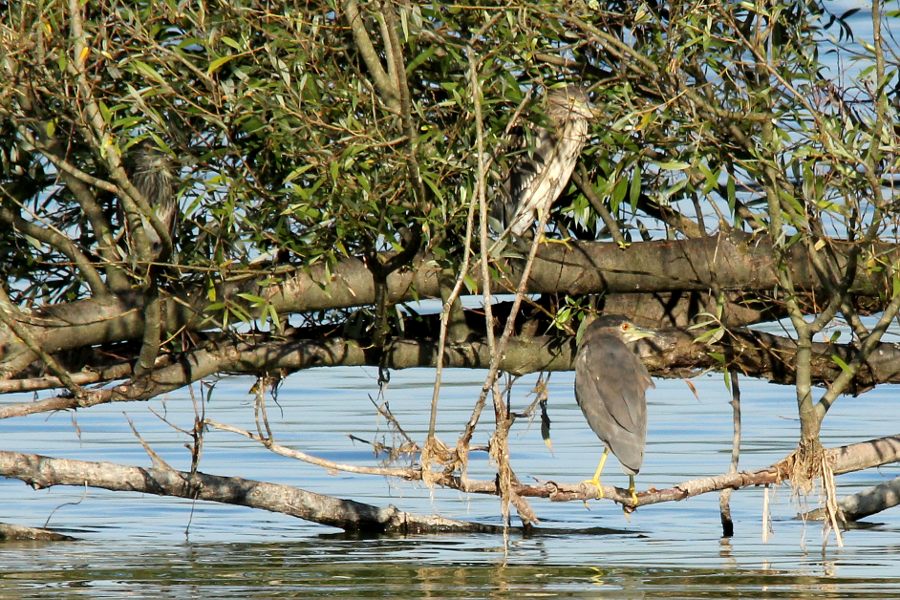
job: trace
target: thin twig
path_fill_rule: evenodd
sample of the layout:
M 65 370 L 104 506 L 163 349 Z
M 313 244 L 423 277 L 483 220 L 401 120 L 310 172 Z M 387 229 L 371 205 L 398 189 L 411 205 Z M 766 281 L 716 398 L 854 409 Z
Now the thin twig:
M 732 474 L 737 472 L 739 463 L 741 442 L 741 397 L 737 369 L 728 369 L 732 395 L 730 403 L 733 413 L 733 430 L 731 458 L 728 472 Z M 730 506 L 731 488 L 722 491 L 720 495 L 720 514 L 724 537 L 732 537 L 734 533 L 734 525 L 731 515 Z
M 585 196 L 588 200 L 594 209 L 599 215 L 609 231 L 612 238 L 620 247 L 625 247 L 627 243 L 618 226 L 601 199 L 597 195 L 591 184 L 584 166 L 580 165 L 578 169 L 572 173 L 572 180 Z M 638 165 L 633 168 L 639 168 Z
M 284 446 L 256 433 L 206 418 L 203 425 L 219 430 L 237 434 L 258 442 L 274 453 L 305 462 L 330 470 L 372 475 L 396 477 L 409 480 L 421 480 L 421 471 L 416 468 L 394 468 L 359 466 L 336 462 L 324 459 Z

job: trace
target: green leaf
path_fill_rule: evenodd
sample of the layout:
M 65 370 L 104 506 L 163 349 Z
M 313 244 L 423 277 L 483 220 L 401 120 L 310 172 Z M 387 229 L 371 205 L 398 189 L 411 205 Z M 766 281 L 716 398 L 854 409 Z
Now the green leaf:
M 618 207 L 625 197 L 628 190 L 629 180 L 623 177 L 617 179 L 614 189 L 613 189 L 611 205 L 614 212 Z
M 685 162 L 681 161 L 665 161 L 655 163 L 662 169 L 672 171 L 681 171 L 686 169 L 690 167 L 690 163 Z
M 727 199 L 729 207 L 733 211 L 735 210 L 736 202 L 736 193 L 735 180 L 733 176 L 729 175 L 726 186 L 727 194 Z
M 717 352 L 708 352 L 707 354 L 714 360 L 719 363 L 723 365 L 725 364 L 725 357 L 723 353 Z
M 266 303 L 265 299 L 259 296 L 253 294 L 247 293 L 238 293 L 237 296 L 249 302 L 257 305 L 261 305 Z
M 630 195 L 629 199 L 632 210 L 635 210 L 641 193 L 641 184 L 642 186 L 641 177 L 642 173 L 641 172 L 640 164 L 635 164 L 633 170 L 632 178 L 631 180 Z
M 141 116 L 135 115 L 113 120 L 111 124 L 110 124 L 112 128 L 118 130 L 125 129 L 129 129 L 143 122 L 144 118 Z
M 234 55 L 227 55 L 216 59 L 210 62 L 207 68 L 207 74 L 211 75 L 217 72 L 226 64 L 237 57 Z
M 105 123 L 110 124 L 112 119 L 112 114 L 108 106 L 101 99 L 98 103 L 100 112 L 102 118 Z
M 269 304 L 266 308 L 266 312 L 269 318 L 275 326 L 277 330 L 281 331 L 282 327 L 278 314 L 277 310 L 273 304 Z
M 428 46 L 407 65 L 406 71 L 411 74 L 415 69 L 417 67 L 428 60 L 435 55 L 438 50 L 437 46 Z
M 725 334 L 724 328 L 720 327 L 716 327 L 705 331 L 695 338 L 694 343 L 705 343 L 712 344 L 718 342 Z
M 138 60 L 134 60 L 132 63 L 134 70 L 143 75 L 160 83 L 165 84 L 165 80 L 155 69 L 145 62 Z
M 832 353 L 831 357 L 832 361 L 840 367 L 842 371 L 848 374 L 853 374 L 848 364 L 837 355 Z
M 234 39 L 228 36 L 222 36 L 221 39 L 222 42 L 238 52 L 243 52 L 244 48 Z
M 305 164 L 296 168 L 289 173 L 284 180 L 284 184 L 289 183 L 313 167 L 313 164 Z

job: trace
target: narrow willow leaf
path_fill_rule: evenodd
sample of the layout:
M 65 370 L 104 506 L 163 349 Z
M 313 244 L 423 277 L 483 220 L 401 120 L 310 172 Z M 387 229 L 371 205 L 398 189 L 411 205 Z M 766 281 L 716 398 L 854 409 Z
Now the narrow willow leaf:
M 832 361 L 840 367 L 842 371 L 848 374 L 853 374 L 848 364 L 837 355 L 832 353 L 831 357 Z

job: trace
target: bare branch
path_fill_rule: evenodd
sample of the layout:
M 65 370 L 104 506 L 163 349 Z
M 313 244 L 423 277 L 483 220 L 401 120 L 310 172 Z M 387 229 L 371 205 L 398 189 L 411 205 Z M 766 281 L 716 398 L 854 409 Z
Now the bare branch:
M 392 80 L 382 65 L 380 58 L 372 43 L 361 14 L 357 0 L 346 0 L 344 6 L 354 39 L 361 56 L 374 80 L 383 101 L 391 112 L 400 112 L 400 95 Z
M 422 516 L 404 512 L 392 506 L 382 508 L 350 500 L 342 500 L 289 486 L 234 477 L 227 477 L 163 469 L 126 466 L 105 462 L 91 462 L 4 451 L 0 451 L 0 472 L 3 476 L 21 479 L 36 489 L 59 485 L 91 486 L 116 491 L 128 491 L 233 504 L 282 513 L 302 519 L 351 531 L 407 534 L 421 532 L 499 532 L 499 527 L 455 520 L 437 516 Z
M 269 450 L 276 454 L 308 463 L 330 470 L 348 472 L 352 473 L 395 477 L 408 480 L 421 480 L 421 469 L 407 468 L 375 467 L 361 466 L 339 463 L 311 455 L 276 443 L 270 439 L 255 433 L 210 419 L 204 419 L 204 425 L 220 430 L 237 434 L 258 442 Z

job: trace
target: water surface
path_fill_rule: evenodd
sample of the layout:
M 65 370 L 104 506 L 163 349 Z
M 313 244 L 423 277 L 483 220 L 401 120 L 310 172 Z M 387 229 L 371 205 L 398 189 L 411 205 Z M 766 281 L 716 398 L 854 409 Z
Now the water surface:
M 543 526 L 570 533 L 512 537 L 506 548 L 500 535 L 356 538 L 290 517 L 238 507 L 72 487 L 33 491 L 19 481 L 0 480 L 0 520 L 35 526 L 48 525 L 81 539 L 73 543 L 14 543 L 0 545 L 0 597 L 47 597 L 64 589 L 68 596 L 251 596 L 344 594 L 350 596 L 459 597 L 540 595 L 746 597 L 900 597 L 900 570 L 895 557 L 900 541 L 900 516 L 895 509 L 872 518 L 872 527 L 845 532 L 843 549 L 832 544 L 822 553 L 820 524 L 793 520 L 795 514 L 818 500 L 792 498 L 789 487 L 776 488 L 770 499 L 773 529 L 766 544 L 761 541 L 762 489 L 738 490 L 731 501 L 737 536 L 722 541 L 716 494 L 643 508 L 629 517 L 609 502 L 531 503 Z M 151 402 L 98 407 L 77 414 L 59 413 L 0 422 L 2 448 L 64 457 L 150 465 L 127 425 L 126 413 L 150 445 L 177 469 L 189 469 L 187 439 L 148 411 L 151 407 L 181 428 L 190 428 L 194 417 L 187 389 Z M 351 438 L 389 442 L 394 436 L 384 419 L 376 415 L 371 399 L 377 395 L 376 371 L 364 367 L 308 370 L 290 377 L 269 412 L 278 442 L 336 461 L 377 465 L 369 445 Z M 201 471 L 291 484 L 308 490 L 411 511 L 499 524 L 498 500 L 370 476 L 336 473 L 273 455 L 244 438 L 212 430 L 207 436 Z M 649 395 L 648 448 L 638 487 L 666 487 L 684 480 L 724 472 L 730 459 L 731 411 L 721 375 L 696 378 L 697 398 L 681 380 L 659 380 Z M 521 479 L 579 481 L 591 475 L 602 448 L 573 401 L 571 373 L 556 373 L 550 382 L 553 453 L 543 444 L 537 422 L 517 421 L 511 436 L 513 466 Z M 743 379 L 744 426 L 743 468 L 764 467 L 793 449 L 798 431 L 792 388 Z M 899 414 L 895 386 L 883 386 L 858 398 L 841 398 L 826 421 L 823 439 L 830 446 L 896 433 Z M 394 373 L 386 394 L 395 415 L 410 436 L 421 442 L 426 431 L 433 370 L 415 369 Z M 481 384 L 481 371 L 449 370 L 440 403 L 439 436 L 451 445 L 468 416 Z M 238 426 L 253 427 L 253 408 L 248 377 L 219 380 L 206 407 L 208 417 Z M 841 494 L 897 477 L 900 469 L 893 465 L 837 478 Z M 534 376 L 517 381 L 513 397 L 514 411 L 527 405 Z M 623 486 L 628 482 L 612 458 L 604 475 L 607 483 Z M 471 476 L 490 477 L 486 455 L 474 453 Z M 485 444 L 493 423 L 489 409 L 474 443 Z M 594 534 L 600 527 L 617 533 Z

